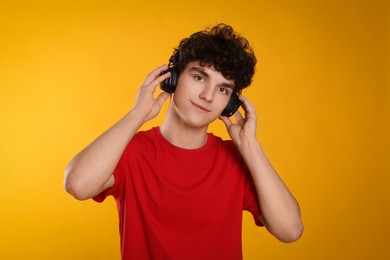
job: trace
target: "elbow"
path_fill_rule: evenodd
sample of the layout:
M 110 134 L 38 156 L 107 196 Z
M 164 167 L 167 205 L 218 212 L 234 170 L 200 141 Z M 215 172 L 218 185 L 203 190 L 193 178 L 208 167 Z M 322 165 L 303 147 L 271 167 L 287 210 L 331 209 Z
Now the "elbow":
M 304 229 L 303 223 L 301 222 L 300 222 L 294 226 L 290 228 L 285 232 L 281 235 L 277 237 L 279 240 L 285 243 L 291 243 L 296 241 L 299 240 L 303 233 Z
M 65 191 L 71 195 L 76 199 L 82 201 L 91 198 L 91 196 L 87 195 L 84 188 L 83 187 L 80 180 L 76 180 L 78 179 L 70 172 L 66 172 L 65 174 L 64 185 Z
M 288 223 L 284 222 L 283 221 L 284 225 L 271 225 L 264 220 L 262 221 L 265 225 L 266 229 L 275 237 L 280 241 L 286 243 L 291 243 L 296 241 L 299 240 L 303 233 L 304 229 L 303 223 L 300 218 L 295 221 L 295 223 Z

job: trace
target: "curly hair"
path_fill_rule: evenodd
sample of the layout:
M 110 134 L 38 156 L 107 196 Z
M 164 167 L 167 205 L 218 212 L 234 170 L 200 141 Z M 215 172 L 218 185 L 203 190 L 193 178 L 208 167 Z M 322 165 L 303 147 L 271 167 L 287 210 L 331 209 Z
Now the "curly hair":
M 210 29 L 206 28 L 205 30 L 194 33 L 189 38 L 185 38 L 180 42 L 179 46 L 175 48 L 171 59 L 172 65 L 176 67 L 179 73 L 183 70 L 188 63 L 192 61 L 199 61 L 202 66 L 211 65 L 226 78 L 234 80 L 234 91 L 239 93 L 251 83 L 255 70 L 255 66 L 257 61 L 253 50 L 246 39 L 235 33 L 231 26 L 221 23 Z

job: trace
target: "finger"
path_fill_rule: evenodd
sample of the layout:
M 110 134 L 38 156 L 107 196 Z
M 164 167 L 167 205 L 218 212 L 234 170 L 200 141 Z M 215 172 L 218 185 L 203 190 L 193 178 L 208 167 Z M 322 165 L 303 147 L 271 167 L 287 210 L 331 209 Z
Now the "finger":
M 243 117 L 241 113 L 237 110 L 234 114 L 234 119 L 235 117 L 236 122 L 241 122 L 242 119 L 243 121 Z
M 228 130 L 232 124 L 232 122 L 229 117 L 224 116 L 220 116 L 219 119 L 222 120 L 225 125 Z
M 250 101 L 245 97 L 242 95 L 240 95 L 239 98 L 243 105 L 242 106 L 245 112 L 249 111 L 251 109 L 252 105 Z
M 149 85 L 154 87 L 154 88 L 161 84 L 163 81 L 171 76 L 171 72 L 166 72 L 168 73 L 160 74 L 160 76 L 156 77 L 153 81 L 149 83 Z
M 245 112 L 246 117 L 252 117 L 252 116 L 256 117 L 256 111 L 254 106 L 247 98 L 242 95 L 240 95 L 239 98 L 242 102 L 242 107 Z
M 157 77 L 161 76 L 161 73 L 166 70 L 167 70 L 168 66 L 165 64 L 158 67 L 151 72 L 149 73 L 144 82 L 144 85 L 147 85 L 154 81 Z

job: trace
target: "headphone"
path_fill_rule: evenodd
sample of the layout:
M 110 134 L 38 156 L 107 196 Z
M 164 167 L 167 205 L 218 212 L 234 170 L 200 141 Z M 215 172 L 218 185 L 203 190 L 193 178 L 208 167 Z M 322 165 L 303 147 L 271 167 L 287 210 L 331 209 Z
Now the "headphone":
M 163 81 L 160 85 L 160 88 L 164 91 L 168 93 L 174 93 L 175 89 L 176 89 L 179 73 L 177 68 L 174 64 L 177 56 L 177 54 L 176 54 L 169 59 L 168 69 L 161 73 L 164 74 L 170 72 L 171 76 Z M 238 93 L 234 92 L 233 92 L 225 109 L 222 111 L 221 116 L 225 116 L 229 117 L 233 115 L 238 109 L 242 103 L 239 99 Z

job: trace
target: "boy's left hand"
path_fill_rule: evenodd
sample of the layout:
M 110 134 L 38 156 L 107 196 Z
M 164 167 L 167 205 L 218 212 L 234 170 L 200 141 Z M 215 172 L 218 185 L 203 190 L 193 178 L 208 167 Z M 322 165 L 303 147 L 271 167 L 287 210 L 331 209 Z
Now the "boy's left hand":
M 225 116 L 221 116 L 220 118 L 224 123 L 232 140 L 233 140 L 239 148 L 243 143 L 250 142 L 256 140 L 256 122 L 257 122 L 255 109 L 252 103 L 248 99 L 241 95 L 240 94 L 239 98 L 242 102 L 242 106 L 245 112 L 245 116 L 244 118 L 238 110 L 234 115 L 236 122 L 237 123 L 233 123 L 231 119 Z

